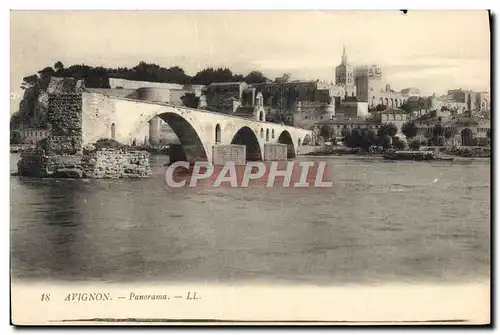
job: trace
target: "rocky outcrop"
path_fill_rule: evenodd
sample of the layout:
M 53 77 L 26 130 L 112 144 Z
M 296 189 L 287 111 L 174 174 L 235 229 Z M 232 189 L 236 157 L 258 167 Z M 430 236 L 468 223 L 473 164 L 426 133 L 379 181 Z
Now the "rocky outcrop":
M 39 85 L 37 85 L 25 88 L 22 100 L 20 101 L 19 108 L 20 122 L 36 128 L 45 128 L 47 123 L 47 112 L 49 108 L 49 96 L 54 94 L 75 93 L 81 93 L 85 88 L 84 81 L 80 80 L 76 81 L 74 78 L 58 77 L 51 77 L 46 79 L 42 78 L 41 77 Z

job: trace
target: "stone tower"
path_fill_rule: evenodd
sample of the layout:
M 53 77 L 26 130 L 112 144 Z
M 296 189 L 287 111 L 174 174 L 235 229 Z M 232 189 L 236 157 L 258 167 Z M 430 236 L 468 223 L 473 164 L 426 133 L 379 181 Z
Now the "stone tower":
M 344 87 L 345 89 L 346 96 L 355 96 L 356 91 L 355 82 L 355 75 L 354 66 L 348 63 L 347 54 L 346 55 L 345 44 L 343 47 L 343 53 L 341 59 L 341 64 L 335 68 L 335 82 L 336 84 Z

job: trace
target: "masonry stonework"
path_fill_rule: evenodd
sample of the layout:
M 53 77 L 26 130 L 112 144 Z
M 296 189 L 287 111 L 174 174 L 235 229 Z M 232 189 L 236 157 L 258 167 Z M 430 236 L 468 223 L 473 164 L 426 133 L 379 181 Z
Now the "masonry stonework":
M 287 160 L 287 151 L 288 149 L 286 144 L 265 144 L 264 147 L 264 160 L 267 161 L 278 161 Z
M 228 162 L 233 162 L 237 165 L 244 165 L 246 161 L 246 145 L 237 145 L 231 144 L 233 145 L 213 145 L 213 165 L 223 165 Z
M 132 178 L 142 178 L 151 176 L 151 170 L 149 160 L 149 153 L 144 151 L 143 151 L 104 150 L 96 151 L 84 156 L 83 162 L 84 176 L 88 178 L 105 179 Z
M 49 130 L 49 136 L 47 137 L 48 151 L 57 154 L 75 154 L 82 149 L 82 95 L 79 93 L 66 93 L 62 94 L 53 94 L 49 95 L 47 115 L 47 119 Z
M 24 152 L 21 157 L 18 163 L 18 174 L 24 176 L 43 178 L 83 178 L 106 179 L 133 178 L 142 178 L 151 176 L 151 170 L 149 160 L 149 153 L 142 151 L 128 151 L 103 149 L 81 155 L 48 155 L 40 151 Z

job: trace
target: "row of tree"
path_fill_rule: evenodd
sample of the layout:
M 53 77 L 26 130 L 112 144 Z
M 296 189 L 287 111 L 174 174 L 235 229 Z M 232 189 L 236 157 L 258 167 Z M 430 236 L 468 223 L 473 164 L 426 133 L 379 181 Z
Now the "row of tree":
M 343 142 L 346 147 L 355 148 L 361 148 L 367 152 L 371 146 L 379 146 L 385 149 L 392 147 L 398 149 L 405 149 L 405 143 L 396 136 L 398 129 L 396 125 L 391 123 L 381 125 L 377 132 L 367 128 L 359 129 L 346 129 L 342 131 Z M 444 127 L 440 124 L 437 124 L 433 127 L 425 135 L 427 141 L 424 142 L 414 138 L 418 135 L 418 128 L 414 121 L 409 121 L 402 125 L 401 131 L 407 138 L 408 144 L 411 149 L 418 150 L 423 143 L 433 146 L 443 146 L 446 140 L 456 136 L 456 129 L 449 127 Z M 325 124 L 321 127 L 319 135 L 325 139 L 332 139 L 333 133 L 329 126 Z M 491 132 L 489 129 L 486 135 L 489 141 L 491 139 Z
M 140 81 L 171 83 L 186 85 L 207 85 L 213 82 L 231 82 L 244 81 L 250 84 L 266 82 L 270 80 L 260 71 L 252 71 L 246 75 L 236 74 L 227 68 L 215 68 L 209 67 L 198 72 L 193 76 L 187 75 L 182 68 L 175 66 L 169 68 L 165 68 L 153 63 L 140 62 L 138 65 L 132 68 L 123 67 L 113 68 L 96 67 L 85 65 L 73 65 L 66 67 L 59 61 L 52 67 L 46 67 L 34 74 L 24 77 L 21 88 L 33 87 L 36 86 L 43 88 L 44 84 L 44 79 L 52 76 L 59 77 L 71 77 L 77 80 L 84 79 L 87 87 L 92 88 L 109 88 L 109 78 L 116 78 Z

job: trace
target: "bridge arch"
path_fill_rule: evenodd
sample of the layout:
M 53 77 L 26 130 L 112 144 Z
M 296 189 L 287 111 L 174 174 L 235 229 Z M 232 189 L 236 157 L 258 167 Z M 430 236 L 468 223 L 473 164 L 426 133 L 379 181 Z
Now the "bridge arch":
M 290 134 L 287 130 L 284 130 L 280 135 L 278 138 L 278 143 L 285 144 L 287 144 L 287 158 L 295 158 L 296 156 L 295 151 L 295 147 L 292 138 Z
M 238 131 L 233 137 L 231 144 L 238 144 L 246 146 L 246 161 L 262 161 L 262 155 L 260 145 L 258 140 L 253 130 L 246 126 L 244 126 L 238 130 Z
M 200 160 L 205 161 L 209 159 L 208 154 L 210 152 L 205 146 L 200 136 L 191 123 L 181 116 L 175 113 L 168 112 L 157 115 L 157 116 L 167 123 L 174 132 L 178 139 L 184 152 L 184 157 L 189 161 L 193 161 Z

